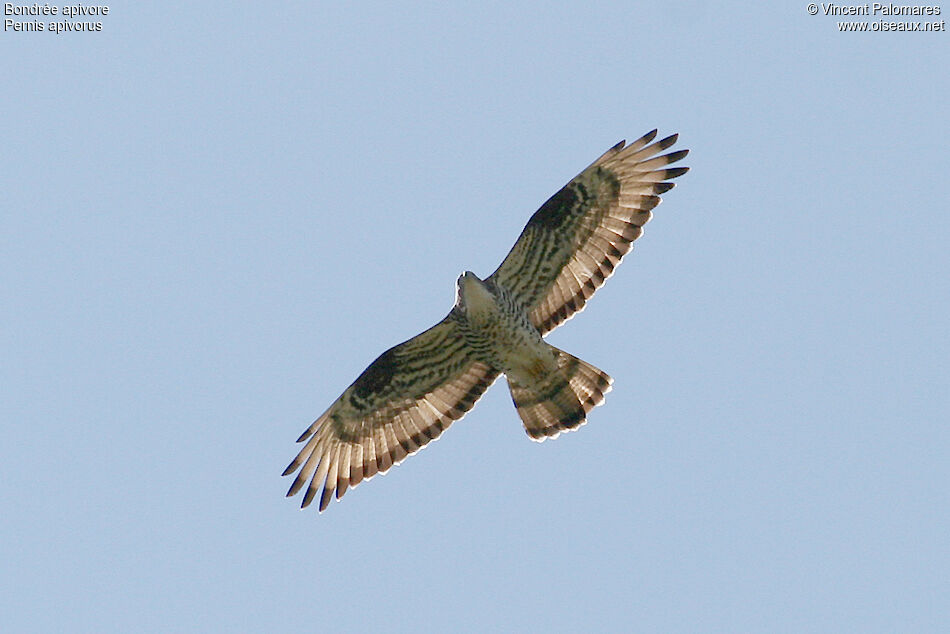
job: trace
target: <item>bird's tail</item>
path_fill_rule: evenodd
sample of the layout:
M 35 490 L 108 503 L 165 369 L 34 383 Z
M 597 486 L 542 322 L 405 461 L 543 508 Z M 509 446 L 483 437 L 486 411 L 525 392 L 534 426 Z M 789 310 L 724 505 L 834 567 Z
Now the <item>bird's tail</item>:
M 611 388 L 612 378 L 597 368 L 561 350 L 554 348 L 558 355 L 557 370 L 529 386 L 507 378 L 513 401 L 527 433 L 533 440 L 542 441 L 549 437 L 557 437 L 561 432 L 574 430 L 584 424 L 588 412 L 604 402 L 605 395 Z

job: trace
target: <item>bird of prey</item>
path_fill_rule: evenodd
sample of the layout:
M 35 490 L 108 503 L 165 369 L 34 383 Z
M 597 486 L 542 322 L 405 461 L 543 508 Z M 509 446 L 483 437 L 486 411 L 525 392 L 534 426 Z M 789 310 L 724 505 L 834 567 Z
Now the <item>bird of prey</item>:
M 463 417 L 500 374 L 505 374 L 516 409 L 530 438 L 541 441 L 582 426 L 590 410 L 601 404 L 613 381 L 605 372 L 545 342 L 543 337 L 579 311 L 615 269 L 649 219 L 662 194 L 675 186 L 670 180 L 687 173 L 687 167 L 667 167 L 687 156 L 688 149 L 659 154 L 676 143 L 676 134 L 655 142 L 656 129 L 625 147 L 621 140 L 542 205 L 529 221 L 500 267 L 484 280 L 467 270 L 457 280 L 456 304 L 438 324 L 381 354 L 296 441 L 305 444 L 282 475 L 299 471 L 286 496 L 293 496 L 308 484 L 301 507 L 307 507 L 320 492 L 319 510 L 325 510 L 334 494 L 338 499 L 351 487 L 390 468 L 441 435 L 451 423 Z

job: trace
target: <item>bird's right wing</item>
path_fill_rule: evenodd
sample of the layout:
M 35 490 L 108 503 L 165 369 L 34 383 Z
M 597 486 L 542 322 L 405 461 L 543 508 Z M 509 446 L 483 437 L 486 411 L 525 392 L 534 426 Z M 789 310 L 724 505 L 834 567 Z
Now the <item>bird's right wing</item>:
M 436 438 L 453 422 L 461 418 L 496 379 L 498 372 L 473 358 L 457 327 L 454 309 L 446 318 L 428 330 L 380 355 L 333 404 L 297 440 L 306 444 L 284 472 L 285 476 L 300 470 L 287 495 L 293 496 L 310 480 L 301 507 L 308 506 L 322 486 L 319 511 L 326 509 L 334 492 L 338 499 L 352 486 L 388 469 Z

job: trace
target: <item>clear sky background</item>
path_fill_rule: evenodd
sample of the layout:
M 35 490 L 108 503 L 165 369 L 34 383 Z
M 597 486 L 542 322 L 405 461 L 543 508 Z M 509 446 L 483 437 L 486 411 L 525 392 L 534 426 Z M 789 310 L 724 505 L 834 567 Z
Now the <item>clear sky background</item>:
M 404 2 L 335 1 L 260 3 L 114 2 L 98 33 L 1 33 L 0 327 L 0 627 L 4 632 L 413 631 L 578 631 L 711 632 L 946 631 L 950 626 L 950 390 L 948 312 L 950 33 L 839 33 L 835 17 L 807 14 L 806 3 Z M 436 443 L 319 514 L 284 498 L 296 438 L 380 352 L 440 320 L 451 305 L 459 272 L 491 273 L 536 207 L 605 149 L 653 128 L 679 135 L 692 169 L 665 198 L 635 249 L 584 312 L 549 339 L 614 376 L 614 390 L 581 431 L 541 445 L 528 441 L 502 382 Z

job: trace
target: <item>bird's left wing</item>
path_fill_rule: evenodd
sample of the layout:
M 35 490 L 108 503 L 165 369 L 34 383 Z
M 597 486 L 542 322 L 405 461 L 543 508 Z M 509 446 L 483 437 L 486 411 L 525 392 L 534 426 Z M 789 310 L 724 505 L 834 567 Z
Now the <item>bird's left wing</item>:
M 497 377 L 498 372 L 473 358 L 457 327 L 457 316 L 454 309 L 446 318 L 428 330 L 380 355 L 323 415 L 316 420 L 297 440 L 306 444 L 284 472 L 285 476 L 300 470 L 287 495 L 293 496 L 310 480 L 301 507 L 308 506 L 322 486 L 319 509 L 324 511 L 333 494 L 339 499 L 348 488 L 387 470 L 438 437 L 452 422 L 462 418 Z
M 676 142 L 677 134 L 651 143 L 656 134 L 654 130 L 625 147 L 623 141 L 609 150 L 547 201 L 531 218 L 509 254 L 489 279 L 507 288 L 529 313 L 530 319 L 543 336 L 584 308 L 587 301 L 605 281 L 642 232 L 642 227 L 651 217 L 651 211 L 660 201 L 659 195 L 674 187 L 670 180 L 686 173 L 687 167 L 666 167 L 687 155 L 687 149 L 656 156 Z

